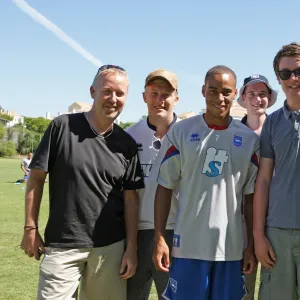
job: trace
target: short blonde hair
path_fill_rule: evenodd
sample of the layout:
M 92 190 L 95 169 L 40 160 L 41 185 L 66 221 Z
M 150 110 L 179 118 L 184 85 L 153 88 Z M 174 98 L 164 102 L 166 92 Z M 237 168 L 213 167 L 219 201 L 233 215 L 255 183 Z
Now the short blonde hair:
M 106 74 L 113 73 L 122 75 L 126 77 L 128 81 L 129 81 L 127 72 L 122 68 L 117 66 L 111 65 L 105 65 L 99 68 L 97 73 L 94 78 L 92 85 L 95 89 L 97 81 L 99 77 L 104 75 Z

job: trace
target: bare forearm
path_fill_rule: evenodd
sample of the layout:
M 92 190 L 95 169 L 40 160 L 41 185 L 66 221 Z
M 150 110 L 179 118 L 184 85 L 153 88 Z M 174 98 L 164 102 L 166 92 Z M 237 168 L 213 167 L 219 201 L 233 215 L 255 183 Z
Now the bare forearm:
M 157 240 L 165 236 L 165 232 L 166 226 L 167 221 L 170 210 L 172 195 L 172 190 L 166 188 L 160 185 L 158 185 L 155 198 L 154 212 L 155 226 L 155 239 Z
M 25 224 L 29 226 L 37 226 L 38 224 L 38 219 L 41 201 L 43 192 L 44 182 L 46 175 L 44 176 L 40 174 L 39 173 L 37 177 L 37 174 L 33 171 L 27 183 L 27 185 L 25 197 Z
M 135 190 L 127 190 L 129 191 L 124 191 L 124 209 L 126 233 L 127 244 L 127 248 L 132 248 L 130 249 L 136 250 L 137 246 L 137 242 L 138 220 L 138 198 L 137 194 Z
M 268 206 L 269 190 L 270 182 L 262 180 L 257 180 L 256 184 L 254 197 L 253 214 L 253 230 L 254 236 L 264 234 L 265 230 L 265 223 L 267 214 Z
M 245 195 L 244 209 L 245 223 L 246 223 L 247 235 L 248 247 L 254 245 L 253 240 L 253 194 L 249 194 L 251 195 Z

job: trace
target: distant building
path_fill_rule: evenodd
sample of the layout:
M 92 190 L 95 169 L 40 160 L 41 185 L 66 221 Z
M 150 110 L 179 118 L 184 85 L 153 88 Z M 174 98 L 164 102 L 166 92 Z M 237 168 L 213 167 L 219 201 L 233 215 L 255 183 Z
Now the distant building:
M 47 120 L 51 120 L 54 118 L 51 117 L 51 113 L 50 112 L 46 112 L 46 118 Z
M 90 104 L 82 102 L 75 102 L 69 106 L 68 109 L 68 114 L 83 112 L 86 112 L 91 110 L 92 106 L 92 104 Z M 121 122 L 120 115 L 119 115 L 114 122 L 119 125 L 120 125 Z M 61 113 L 57 114 L 60 115 Z
M 82 102 L 75 102 L 69 106 L 68 109 L 68 113 L 72 113 L 85 112 L 89 111 L 92 107 L 92 104 L 90 104 Z
M 240 120 L 247 114 L 247 110 L 241 106 L 235 101 L 234 101 L 232 105 L 230 113 L 233 118 L 236 119 Z
M 230 113 L 231 116 L 235 119 L 240 120 L 247 114 L 247 110 L 241 106 L 235 101 L 234 101 L 231 108 Z M 206 112 L 206 109 L 201 109 L 200 112 L 200 114 L 202 114 Z
M 182 119 L 186 119 L 197 115 L 196 114 L 195 112 L 184 112 L 179 114 L 178 113 L 178 118 L 184 120 Z
M 24 117 L 19 115 L 16 113 L 12 111 L 6 110 L 8 111 L 6 111 L 1 108 L 0 111 L 0 117 L 1 119 L 1 114 L 5 114 L 13 118 L 13 120 L 5 122 L 5 127 L 9 128 L 14 126 L 18 124 L 24 124 Z

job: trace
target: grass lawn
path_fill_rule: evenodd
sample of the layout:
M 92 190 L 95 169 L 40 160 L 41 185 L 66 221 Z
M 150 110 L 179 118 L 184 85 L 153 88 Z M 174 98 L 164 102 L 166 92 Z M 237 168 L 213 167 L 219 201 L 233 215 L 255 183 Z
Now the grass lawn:
M 25 184 L 15 185 L 16 180 L 21 179 L 23 174 L 20 168 L 21 159 L 0 159 L 0 250 L 1 255 L 0 278 L 0 300 L 31 300 L 36 299 L 36 294 L 38 278 L 39 262 L 32 258 L 28 258 L 21 249 L 17 247 L 20 243 L 23 234 L 24 218 L 24 202 Z M 48 185 L 46 182 L 44 190 L 44 196 L 42 201 L 39 222 L 40 233 L 43 233 L 48 214 Z M 150 299 L 153 300 L 157 299 L 153 288 Z
M 0 159 L 0 250 L 1 256 L 0 279 L 0 299 L 7 300 L 31 300 L 36 299 L 36 293 L 38 277 L 39 262 L 26 256 L 22 250 L 17 247 L 20 243 L 22 237 L 24 222 L 24 202 L 25 184 L 15 185 L 16 180 L 21 179 L 23 175 L 20 166 L 21 159 Z M 44 195 L 41 206 L 39 224 L 40 232 L 43 233 L 48 214 L 48 185 L 46 182 L 44 190 Z M 150 300 L 156 300 L 157 298 L 154 287 L 152 288 Z

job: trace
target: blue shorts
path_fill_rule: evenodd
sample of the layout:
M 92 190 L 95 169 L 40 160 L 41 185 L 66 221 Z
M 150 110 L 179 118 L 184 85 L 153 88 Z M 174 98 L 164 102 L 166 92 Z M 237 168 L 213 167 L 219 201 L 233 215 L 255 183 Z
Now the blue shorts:
M 193 259 L 175 258 L 173 256 L 170 271 L 170 276 L 168 285 L 163 295 L 164 298 L 168 300 L 241 300 L 245 294 L 244 287 L 244 283 L 242 271 L 242 260 L 234 261 L 209 261 Z

